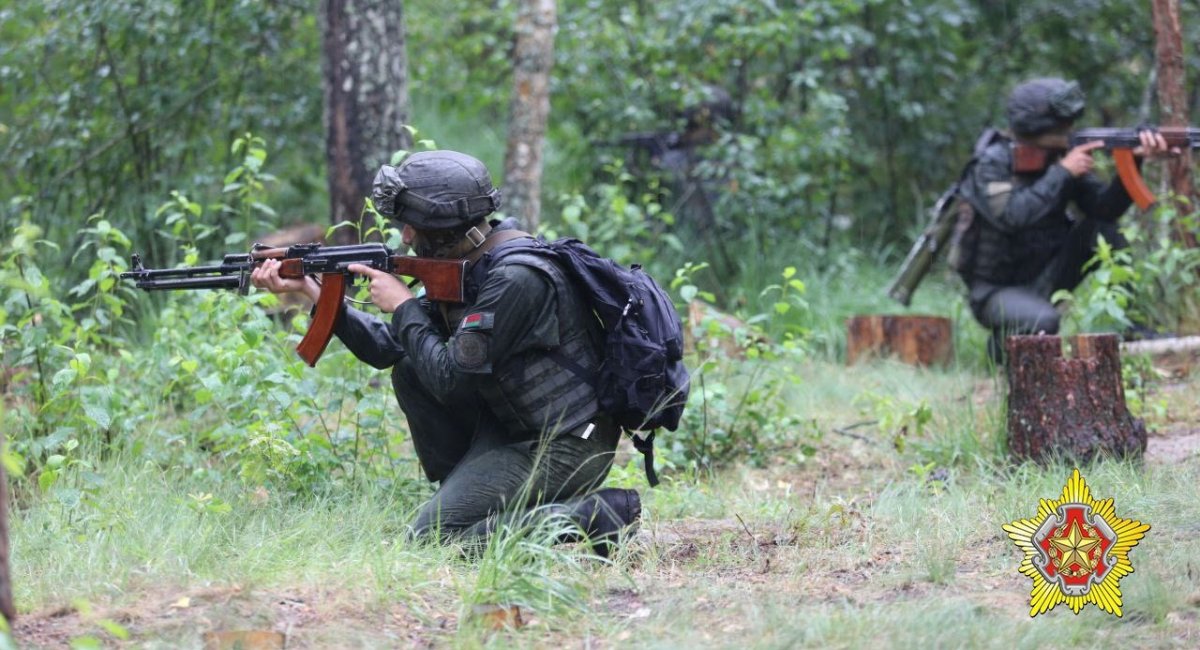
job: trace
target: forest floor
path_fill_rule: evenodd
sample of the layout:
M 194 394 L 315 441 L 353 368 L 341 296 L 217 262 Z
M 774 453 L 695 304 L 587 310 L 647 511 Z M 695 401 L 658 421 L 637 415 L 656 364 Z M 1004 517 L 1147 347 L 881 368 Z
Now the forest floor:
M 353 495 L 303 510 L 249 494 L 225 518 L 173 513 L 188 487 L 163 484 L 161 500 L 146 486 L 156 479 L 136 470 L 125 475 L 127 490 L 114 489 L 115 520 L 138 523 L 58 529 L 34 514 L 14 524 L 15 579 L 23 612 L 13 632 L 20 647 L 206 647 L 236 647 L 232 631 L 259 631 L 259 638 L 240 637 L 246 648 L 405 647 L 868 647 L 1200 647 L 1200 385 L 1187 364 L 1163 363 L 1153 370 L 1157 383 L 1142 397 L 1151 435 L 1144 464 L 1101 462 L 1080 469 L 1097 499 L 1114 497 L 1117 515 L 1152 524 L 1146 538 L 1130 553 L 1135 572 L 1121 581 L 1125 614 L 1119 619 L 1088 605 L 1076 616 L 1064 605 L 1036 618 L 1029 615 L 1031 580 L 1016 572 L 1022 555 L 1001 530 L 1002 523 L 1035 515 L 1039 498 L 1058 498 L 1071 468 L 1013 466 L 979 451 L 1002 419 L 996 379 L 959 371 L 926 371 L 883 362 L 849 369 L 822 363 L 808 365 L 792 403 L 823 430 L 814 457 L 782 456 L 759 467 L 737 467 L 695 480 L 679 479 L 644 493 L 645 517 L 641 530 L 610 567 L 569 548 L 570 568 L 551 571 L 556 581 L 583 596 L 575 607 L 526 607 L 522 627 L 488 630 L 463 620 L 487 570 L 444 549 L 404 544 L 397 532 L 403 520 L 379 495 Z M 897 412 L 921 401 L 930 406 L 934 419 L 900 448 L 895 433 L 868 426 L 846 428 L 880 414 L 864 407 L 863 394 L 894 396 Z M 614 481 L 630 483 L 641 469 L 637 462 L 616 469 Z

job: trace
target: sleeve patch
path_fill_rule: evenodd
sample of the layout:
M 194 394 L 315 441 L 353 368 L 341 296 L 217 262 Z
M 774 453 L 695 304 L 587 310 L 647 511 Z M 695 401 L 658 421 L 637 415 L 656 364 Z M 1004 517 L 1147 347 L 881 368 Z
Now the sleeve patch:
M 1006 194 L 1012 191 L 1012 182 L 989 182 L 986 187 L 986 191 L 989 197 L 995 196 L 1001 194 Z
M 494 312 L 477 312 L 468 315 L 463 319 L 460 325 L 460 330 L 469 331 L 473 330 L 484 331 L 489 331 L 493 328 L 495 316 Z
M 987 198 L 988 202 L 988 208 L 994 217 L 1004 214 L 1007 208 L 1013 186 L 1010 182 L 989 182 L 986 187 Z
M 491 367 L 488 361 L 490 337 L 484 334 L 475 332 L 458 333 L 451 341 L 451 356 L 460 370 L 471 373 L 486 373 L 491 371 Z

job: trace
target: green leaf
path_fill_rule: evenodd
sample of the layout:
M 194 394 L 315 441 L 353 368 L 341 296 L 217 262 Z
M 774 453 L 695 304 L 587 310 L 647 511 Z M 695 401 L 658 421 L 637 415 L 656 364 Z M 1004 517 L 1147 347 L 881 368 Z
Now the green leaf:
M 96 637 L 89 635 L 72 638 L 70 642 L 72 650 L 99 650 L 103 648 L 103 643 Z
M 10 450 L 6 446 L 0 458 L 8 475 L 12 477 L 22 477 L 24 474 L 24 458 L 19 454 Z
M 77 375 L 77 371 L 73 368 L 64 368 L 55 373 L 52 379 L 52 383 L 56 388 L 73 383 Z
M 111 635 L 116 638 L 122 640 L 128 640 L 130 636 L 129 632 L 124 627 L 113 621 L 106 619 L 101 619 L 96 623 Z
M 102 430 L 106 430 L 110 428 L 112 423 L 112 419 L 108 410 L 99 404 L 91 403 L 85 400 L 83 405 L 86 416 Z

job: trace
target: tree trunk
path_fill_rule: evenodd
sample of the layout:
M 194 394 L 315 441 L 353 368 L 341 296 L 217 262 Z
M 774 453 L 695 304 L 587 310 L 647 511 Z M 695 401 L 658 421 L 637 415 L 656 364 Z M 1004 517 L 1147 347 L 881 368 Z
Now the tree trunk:
M 870 357 L 893 355 L 905 363 L 925 366 L 948 363 L 953 357 L 952 329 L 950 320 L 942 317 L 911 315 L 901 316 L 879 315 L 860 315 L 847 320 L 847 363 L 852 364 Z
M 16 612 L 12 594 L 11 574 L 9 566 L 8 501 L 7 475 L 2 462 L 0 462 L 0 612 L 10 624 L 15 620 Z M 0 431 L 0 455 L 4 449 L 4 434 Z
M 1188 99 L 1186 91 L 1185 64 L 1178 0 L 1152 0 L 1152 11 L 1156 42 L 1157 93 L 1161 109 L 1162 126 L 1187 126 L 1189 122 Z M 1188 201 L 1195 206 L 1196 193 L 1191 170 L 1191 150 L 1185 147 L 1182 156 L 1167 162 L 1170 189 L 1178 196 L 1175 205 L 1178 214 L 1183 215 L 1191 211 Z M 1174 236 L 1190 248 L 1196 245 L 1195 235 L 1178 226 Z
M 1047 460 L 1059 458 L 1086 463 L 1099 456 L 1140 457 L 1147 446 L 1147 431 L 1143 422 L 1132 417 L 1126 408 L 1117 335 L 1077 335 L 1070 340 L 1074 353 L 1074 358 L 1063 358 L 1062 339 L 1056 336 L 1009 336 L 1005 343 L 1008 356 L 1008 429 L 1010 453 L 1018 459 Z
M 374 175 L 380 165 L 387 163 L 395 151 L 411 147 L 411 138 L 404 126 L 409 120 L 409 108 L 403 3 L 398 0 L 322 0 L 320 11 L 324 78 L 324 123 L 326 138 L 326 159 L 332 223 L 360 223 L 365 197 L 369 196 Z M 360 235 L 344 227 L 334 237 L 339 244 L 358 240 Z
M 526 231 L 536 232 L 539 222 L 544 137 L 550 108 L 549 95 L 550 72 L 552 68 L 554 36 L 557 28 L 555 0 L 521 0 L 516 23 L 516 40 L 514 58 L 514 83 L 511 101 L 503 187 L 505 213 L 521 220 Z

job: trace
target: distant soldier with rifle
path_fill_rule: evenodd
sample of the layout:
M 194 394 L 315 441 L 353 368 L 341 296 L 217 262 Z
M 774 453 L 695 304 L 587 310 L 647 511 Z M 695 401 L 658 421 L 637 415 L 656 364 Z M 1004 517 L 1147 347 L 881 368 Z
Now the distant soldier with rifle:
M 681 222 L 695 224 L 698 230 L 712 240 L 726 267 L 732 268 L 733 263 L 721 242 L 714 205 L 719 197 L 717 182 L 702 170 L 703 148 L 717 142 L 723 129 L 727 128 L 733 117 L 734 107 L 732 98 L 722 87 L 708 85 L 701 88 L 702 98 L 688 105 L 679 116 L 684 123 L 681 131 L 653 131 L 629 133 L 601 144 L 626 147 L 625 165 L 637 177 L 659 174 L 669 194 L 669 202 L 663 202 L 669 212 L 679 217 Z
M 429 480 L 441 483 L 433 498 L 421 509 L 412 525 L 417 536 L 481 540 L 493 531 L 500 513 L 538 505 L 576 521 L 602 555 L 610 552 L 620 532 L 638 521 L 641 505 L 636 490 L 597 489 L 609 471 L 621 428 L 597 406 L 596 390 L 582 372 L 596 370 L 601 358 L 599 324 L 582 297 L 553 264 L 508 263 L 518 257 L 508 256 L 495 263 L 478 265 L 485 273 L 468 273 L 461 302 L 420 300 L 395 276 L 380 267 L 354 263 L 345 270 L 369 277 L 371 302 L 392 317 L 388 321 L 343 304 L 333 332 L 360 360 L 380 369 L 391 368 L 393 388 L 407 420 L 419 461 Z M 403 240 L 422 258 L 463 261 L 472 269 L 511 240 L 530 240 L 513 219 L 487 220 L 501 203 L 485 166 L 475 158 L 451 150 L 415 153 L 397 167 L 384 166 L 375 179 L 374 202 L 380 213 L 403 223 Z M 317 302 L 322 289 L 312 277 L 286 278 L 279 273 L 286 261 L 267 259 L 250 274 L 253 285 L 277 293 L 301 291 Z
M 1118 219 L 1132 203 L 1131 193 L 1144 208 L 1152 201 L 1138 173 L 1141 158 L 1177 155 L 1180 147 L 1200 147 L 1200 136 L 1195 129 L 1092 129 L 1071 133 L 1071 128 L 1084 111 L 1086 101 L 1077 83 L 1055 78 L 1038 78 L 1019 84 L 1008 97 L 1007 114 L 1011 135 L 991 130 L 982 137 L 960 180 L 935 208 L 934 222 L 917 245 L 889 293 L 906 304 L 935 252 L 942 250 L 952 238 L 951 263 L 967 284 L 969 305 L 976 319 L 992 332 L 988 342 L 989 355 L 997 362 L 1004 362 L 1003 340 L 1008 334 L 1057 333 L 1061 316 L 1050 299 L 1057 290 L 1073 290 L 1082 280 L 1101 236 L 1115 247 L 1128 245 L 1118 228 Z M 1094 174 L 1093 152 L 1102 148 L 1111 149 L 1121 176 L 1106 184 Z

